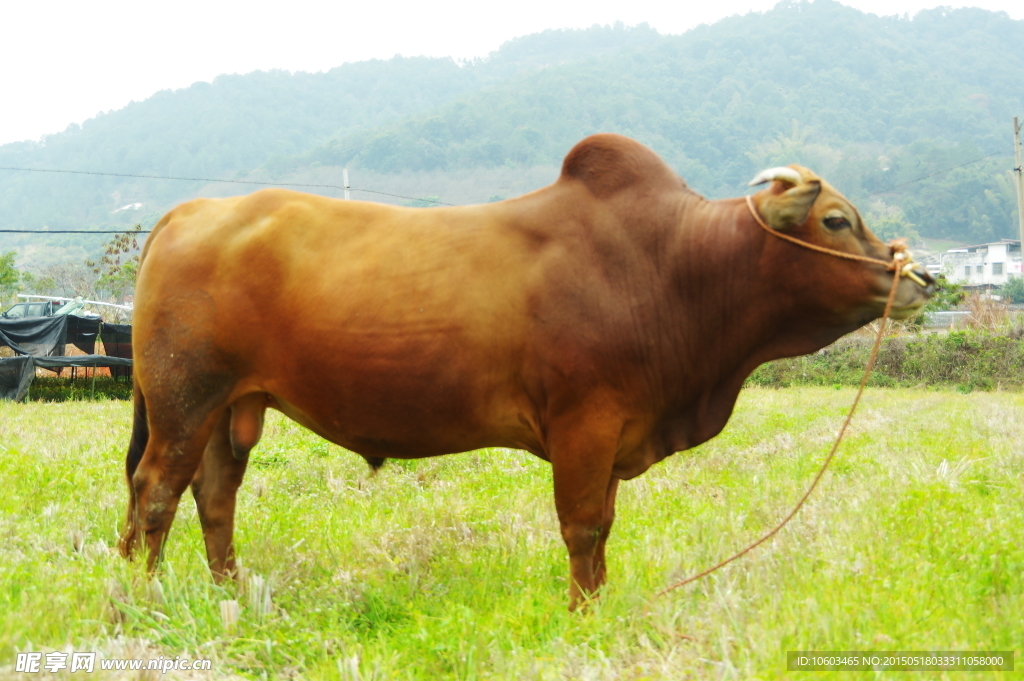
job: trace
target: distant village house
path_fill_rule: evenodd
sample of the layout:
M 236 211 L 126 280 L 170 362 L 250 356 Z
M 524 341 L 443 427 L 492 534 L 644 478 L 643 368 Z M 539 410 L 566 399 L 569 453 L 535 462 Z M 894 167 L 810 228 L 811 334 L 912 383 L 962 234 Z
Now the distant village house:
M 941 255 L 938 270 L 951 281 L 960 283 L 966 287 L 999 287 L 1005 284 L 1009 278 L 1024 276 L 1022 272 L 1022 253 L 1020 240 L 1003 239 L 997 242 L 951 249 Z

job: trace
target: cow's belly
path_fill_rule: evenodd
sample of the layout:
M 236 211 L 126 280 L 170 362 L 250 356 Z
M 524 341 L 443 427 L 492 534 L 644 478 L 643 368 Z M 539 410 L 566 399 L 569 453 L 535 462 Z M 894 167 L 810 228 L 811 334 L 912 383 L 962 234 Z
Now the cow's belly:
M 514 443 L 515 438 L 502 438 L 491 429 L 483 430 L 452 422 L 422 427 L 416 430 L 409 429 L 397 418 L 390 422 L 365 423 L 350 413 L 341 413 L 329 408 L 325 409 L 315 405 L 309 410 L 274 396 L 272 404 L 290 418 L 303 425 L 327 440 L 367 457 L 402 458 L 406 459 L 427 457 L 473 450 L 489 446 L 522 446 Z
M 494 446 L 506 446 L 538 451 L 539 445 L 530 424 L 534 419 L 525 416 L 532 408 L 525 396 L 515 389 L 507 357 L 450 340 L 439 342 L 400 343 L 378 339 L 371 342 L 342 335 L 325 345 L 330 351 L 296 352 L 287 361 L 263 361 L 253 376 L 244 381 L 247 390 L 267 391 L 280 411 L 326 439 L 365 456 L 396 458 L 418 458 Z

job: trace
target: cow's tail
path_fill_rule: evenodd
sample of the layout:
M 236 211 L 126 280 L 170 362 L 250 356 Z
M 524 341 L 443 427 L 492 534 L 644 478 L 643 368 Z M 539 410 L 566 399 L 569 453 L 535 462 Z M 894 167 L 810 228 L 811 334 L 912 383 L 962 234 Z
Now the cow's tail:
M 137 378 L 133 378 L 133 385 L 134 421 L 126 459 L 126 472 L 129 495 L 127 515 L 125 529 L 120 539 L 119 546 L 121 554 L 125 557 L 130 557 L 135 547 L 138 536 L 139 521 L 135 488 L 133 481 L 133 477 L 149 441 L 149 427 L 145 399 Z
M 134 414 L 133 427 L 126 460 L 126 473 L 129 496 L 126 523 L 119 542 L 120 553 L 126 558 L 130 558 L 137 542 L 140 520 L 138 513 L 137 501 L 133 477 L 147 446 L 150 436 L 145 399 L 137 377 L 137 367 L 133 367 L 133 394 Z M 166 214 L 153 228 L 140 253 L 137 270 L 141 271 L 155 237 L 170 221 L 175 211 L 173 210 Z M 140 300 L 137 291 L 136 301 Z M 133 348 L 133 357 L 136 356 Z

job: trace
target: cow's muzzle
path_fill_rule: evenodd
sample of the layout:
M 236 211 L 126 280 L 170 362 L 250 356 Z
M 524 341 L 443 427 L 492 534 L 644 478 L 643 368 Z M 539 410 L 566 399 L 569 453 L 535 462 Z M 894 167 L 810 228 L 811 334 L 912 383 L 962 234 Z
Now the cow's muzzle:
M 892 246 L 892 257 L 900 271 L 900 276 L 911 280 L 920 286 L 925 296 L 929 297 L 935 292 L 936 281 L 932 275 L 919 263 L 912 260 L 908 251 L 902 243 L 898 245 L 894 242 Z

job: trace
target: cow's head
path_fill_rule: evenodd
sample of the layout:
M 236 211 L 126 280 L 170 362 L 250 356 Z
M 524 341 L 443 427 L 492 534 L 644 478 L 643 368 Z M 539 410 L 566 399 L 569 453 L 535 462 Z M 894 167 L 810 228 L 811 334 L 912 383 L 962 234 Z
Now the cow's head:
M 753 196 L 755 206 L 765 222 L 772 228 L 802 241 L 838 251 L 888 261 L 893 258 L 893 249 L 879 240 L 865 224 L 858 211 L 844 196 L 810 170 L 796 165 L 764 170 L 751 181 L 750 186 L 771 182 L 771 186 Z M 782 246 L 781 239 L 771 247 L 798 260 L 801 273 L 797 278 L 801 286 L 816 287 L 811 293 L 839 324 L 857 326 L 882 315 L 892 283 L 893 273 L 883 266 L 860 261 L 853 261 L 806 249 L 798 255 Z M 934 291 L 934 280 L 922 266 L 912 269 L 916 277 L 902 279 L 890 315 L 895 319 L 904 319 L 915 315 Z

